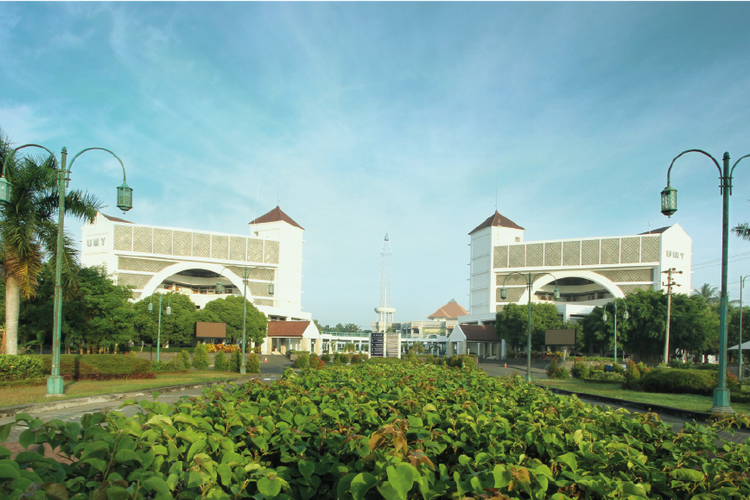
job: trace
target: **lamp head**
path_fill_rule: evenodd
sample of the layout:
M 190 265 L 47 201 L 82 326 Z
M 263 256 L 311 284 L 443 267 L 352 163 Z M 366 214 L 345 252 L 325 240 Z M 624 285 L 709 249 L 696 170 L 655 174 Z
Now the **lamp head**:
M 602 321 L 605 322 L 607 321 L 608 317 L 606 311 L 605 311 L 602 316 Z
M 677 210 L 677 190 L 668 185 L 661 193 L 661 212 L 665 215 L 669 217 L 674 214 Z
M 503 300 L 507 299 L 507 289 L 504 287 L 502 287 L 500 293 L 501 293 L 501 297 Z
M 132 209 L 132 189 L 124 183 L 117 188 L 117 207 L 124 212 L 128 211 Z
M 224 292 L 224 287 L 223 283 L 219 282 L 217 282 L 216 287 L 216 294 L 223 294 Z
M 166 308 L 166 315 L 171 315 L 171 307 L 169 304 Z
M 556 286 L 554 290 L 553 296 L 555 301 L 558 301 L 560 297 L 560 292 L 558 287 Z
M 150 301 L 147 307 L 148 312 L 153 312 L 153 303 L 151 302 Z
M 268 290 L 269 295 L 273 296 L 274 294 L 274 285 L 273 283 L 269 283 Z
M 4 176 L 0 178 L 0 205 L 4 205 L 6 206 L 10 205 L 11 195 L 11 186 Z
M 629 317 L 628 311 L 626 310 L 623 315 L 624 320 L 627 320 Z

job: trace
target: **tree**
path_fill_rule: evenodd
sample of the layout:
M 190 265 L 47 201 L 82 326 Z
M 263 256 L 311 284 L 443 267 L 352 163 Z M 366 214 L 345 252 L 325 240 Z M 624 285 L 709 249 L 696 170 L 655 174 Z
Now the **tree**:
M 235 341 L 242 339 L 243 311 L 243 303 L 246 299 L 241 296 L 236 296 L 232 295 L 222 299 L 217 299 L 209 302 L 204 309 L 208 313 L 213 314 L 216 319 L 213 321 L 224 322 L 227 326 L 227 337 Z M 252 342 L 261 343 L 266 336 L 267 328 L 267 317 L 257 309 L 251 302 L 247 301 L 247 307 L 246 332 L 248 343 Z
M 701 289 L 693 289 L 692 295 L 697 295 L 703 297 L 708 304 L 718 303 L 720 298 L 719 295 L 719 287 L 712 287 L 710 284 L 706 283 L 701 286 Z
M 528 305 L 521 305 L 512 303 L 505 306 L 496 316 L 495 330 L 499 337 L 503 339 L 516 350 L 527 342 L 528 326 Z M 544 334 L 546 329 L 555 329 L 563 327 L 563 322 L 559 315 L 555 306 L 549 303 L 531 303 L 531 312 L 532 349 L 541 349 L 544 345 Z
M 170 292 L 163 295 L 161 318 L 161 346 L 163 347 L 170 343 L 177 345 L 183 345 L 190 344 L 195 335 L 195 323 L 197 319 L 195 305 L 187 296 L 178 292 Z M 133 305 L 136 314 L 134 324 L 134 329 L 136 333 L 136 339 L 153 345 L 157 342 L 158 333 L 159 299 L 159 294 L 157 293 L 151 296 L 145 297 Z M 153 303 L 153 312 L 148 312 L 148 303 Z M 166 314 L 167 305 L 171 307 L 171 315 Z
M 17 354 L 18 336 L 18 323 L 21 297 L 30 298 L 34 296 L 38 278 L 41 272 L 43 259 L 48 258 L 54 263 L 56 256 L 57 232 L 57 209 L 59 205 L 59 196 L 56 184 L 56 160 L 52 157 L 42 158 L 10 156 L 13 150 L 11 143 L 0 131 L 0 163 L 9 158 L 4 174 L 12 186 L 9 206 L 0 206 L 0 257 L 6 286 L 5 309 L 6 319 L 5 350 L 6 354 Z M 84 191 L 72 191 L 65 196 L 65 215 L 93 221 L 101 205 L 99 200 Z M 76 253 L 72 241 L 68 236 L 64 236 L 63 268 L 68 291 L 75 285 L 75 275 L 72 271 Z

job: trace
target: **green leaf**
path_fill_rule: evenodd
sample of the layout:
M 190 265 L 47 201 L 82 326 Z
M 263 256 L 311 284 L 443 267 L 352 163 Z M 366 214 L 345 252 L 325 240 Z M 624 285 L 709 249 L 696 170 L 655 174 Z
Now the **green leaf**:
M 232 473 L 231 469 L 228 465 L 224 464 L 217 465 L 217 473 L 219 474 L 221 482 L 225 486 L 230 486 L 232 482 Z
M 120 486 L 112 486 L 106 491 L 108 500 L 129 500 L 130 494 L 126 489 Z
M 14 467 L 12 466 L 16 464 L 4 463 L 0 465 L 0 479 L 16 479 L 20 478 L 19 470 L 17 465 Z
M 13 423 L 10 423 L 0 426 L 0 442 L 5 443 L 8 437 L 10 432 L 13 425 Z
M 436 406 L 430 403 L 424 405 L 423 410 L 424 412 L 433 411 L 433 412 L 437 411 L 437 410 Z
M 115 458 L 116 461 L 122 463 L 130 461 L 135 461 L 142 462 L 141 458 L 135 451 L 128 449 L 121 449 L 116 453 Z
M 402 462 L 397 467 L 389 466 L 386 469 L 388 480 L 385 484 L 390 484 L 397 494 L 399 499 L 405 499 L 414 482 L 414 474 L 411 466 Z
M 375 486 L 379 482 L 371 473 L 364 472 L 356 475 L 352 480 L 349 489 L 354 499 L 355 500 L 363 500 L 366 492 Z
M 68 500 L 69 498 L 67 490 L 64 485 L 55 483 L 48 486 L 45 491 L 48 499 L 55 500 Z
M 275 497 L 280 493 L 282 485 L 282 481 L 278 478 L 270 479 L 267 477 L 262 477 L 257 483 L 258 491 L 268 499 L 271 499 Z
M 154 476 L 147 479 L 143 482 L 144 485 L 160 494 L 166 495 L 170 495 L 170 491 L 169 487 L 165 481 L 160 477 Z
M 80 463 L 87 463 L 91 465 L 95 469 L 103 473 L 107 466 L 107 462 L 99 458 L 91 457 L 80 461 Z
M 107 442 L 103 441 L 96 441 L 94 442 L 88 443 L 85 447 L 83 452 L 81 456 L 81 459 L 85 459 L 88 455 L 102 451 L 108 451 L 110 446 Z
M 19 444 L 26 450 L 30 445 L 35 444 L 36 436 L 34 432 L 28 429 L 26 429 L 20 434 L 19 439 Z
M 577 462 L 574 453 L 566 453 L 568 454 L 561 455 L 557 457 L 557 461 L 566 465 L 572 470 L 575 471 L 577 470 Z
M 190 462 L 195 454 L 205 449 L 206 445 L 206 440 L 201 439 L 193 443 L 190 448 L 187 455 L 187 462 Z
M 703 481 L 705 475 L 702 471 L 698 471 L 693 469 L 679 468 L 681 469 L 676 469 L 671 472 L 671 475 L 675 478 L 694 482 Z
M 298 462 L 298 466 L 301 473 L 303 477 L 308 481 L 315 471 L 315 463 L 311 461 L 302 459 Z
M 0 446 L 0 459 L 6 459 L 12 456 L 12 454 L 9 449 L 3 446 Z
M 349 497 L 351 486 L 352 481 L 356 476 L 355 472 L 347 474 L 339 480 L 337 488 L 337 494 L 336 498 L 341 499 L 345 499 Z M 332 467 L 332 472 L 334 473 Z

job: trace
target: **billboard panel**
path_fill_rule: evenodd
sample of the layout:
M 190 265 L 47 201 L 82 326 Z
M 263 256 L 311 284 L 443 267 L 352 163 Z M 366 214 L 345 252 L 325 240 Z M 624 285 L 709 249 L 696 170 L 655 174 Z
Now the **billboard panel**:
M 570 346 L 575 346 L 575 329 L 552 329 L 550 330 L 545 330 L 545 345 Z
M 196 338 L 226 338 L 226 323 L 204 322 L 196 322 Z

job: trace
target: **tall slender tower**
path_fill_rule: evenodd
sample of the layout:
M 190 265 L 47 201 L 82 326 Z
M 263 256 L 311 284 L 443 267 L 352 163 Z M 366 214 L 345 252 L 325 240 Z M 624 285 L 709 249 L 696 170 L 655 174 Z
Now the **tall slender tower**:
M 376 330 L 386 332 L 388 328 L 393 322 L 393 315 L 396 309 L 388 306 L 391 298 L 391 252 L 388 235 L 386 232 L 380 254 L 381 258 L 380 275 L 380 290 L 379 307 L 375 308 L 377 315 L 377 323 Z

